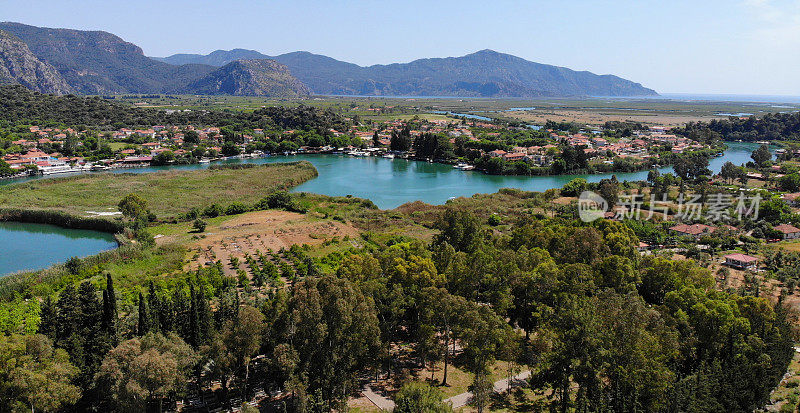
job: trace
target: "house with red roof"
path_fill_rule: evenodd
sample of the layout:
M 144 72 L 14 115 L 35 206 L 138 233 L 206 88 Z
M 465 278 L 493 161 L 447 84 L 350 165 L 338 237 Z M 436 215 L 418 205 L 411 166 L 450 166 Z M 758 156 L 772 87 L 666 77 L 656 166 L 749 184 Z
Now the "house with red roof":
M 789 239 L 795 239 L 800 238 L 800 229 L 789 224 L 781 224 L 774 227 L 773 229 L 781 233 L 782 239 L 786 240 Z
M 527 155 L 528 154 L 520 152 L 517 152 L 513 153 L 507 153 L 502 156 L 503 159 L 510 162 L 519 161 L 524 160 Z
M 678 224 L 668 229 L 676 235 L 683 236 L 691 236 L 695 238 L 699 238 L 705 235 L 709 235 L 716 231 L 714 227 L 703 224 Z
M 800 192 L 796 192 L 798 193 L 790 193 L 784 194 L 780 197 L 786 204 L 793 207 L 797 207 L 800 203 Z
M 758 258 L 748 255 L 740 253 L 735 253 L 733 254 L 725 255 L 723 264 L 735 268 L 745 270 L 756 270 L 758 262 Z

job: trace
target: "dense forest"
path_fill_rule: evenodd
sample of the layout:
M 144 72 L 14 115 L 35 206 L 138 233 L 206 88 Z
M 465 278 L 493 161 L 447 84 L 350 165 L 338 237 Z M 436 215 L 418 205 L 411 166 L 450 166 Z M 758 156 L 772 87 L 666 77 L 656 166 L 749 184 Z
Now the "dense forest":
M 438 232 L 430 243 L 407 237 L 364 234 L 365 246 L 312 259 L 301 246 L 245 259 L 253 278 L 223 276 L 224 261 L 180 276 L 152 277 L 143 284 L 120 287 L 97 265 L 77 259 L 69 263 L 70 279 L 40 303 L 18 300 L 20 308 L 34 304 L 38 317 L 1 337 L 5 350 L 0 355 L 0 409 L 136 410 L 173 408 L 175 400 L 200 394 L 214 380 L 222 384 L 216 393 L 226 405 L 233 399 L 248 399 L 254 392 L 281 389 L 289 395 L 280 402 L 287 411 L 324 412 L 341 409 L 363 380 L 378 374 L 398 374 L 398 346 L 409 349 L 410 360 L 421 367 L 439 360 L 473 373 L 474 404 L 482 411 L 489 402 L 491 368 L 499 359 L 532 369 L 530 386 L 553 411 L 750 411 L 763 405 L 785 371 L 794 351 L 786 311 L 763 298 L 715 290 L 712 274 L 692 261 L 673 261 L 659 257 L 640 257 L 634 247 L 638 238 L 623 223 L 601 220 L 588 224 L 560 218 L 537 217 L 496 232 L 466 209 L 452 207 L 440 210 L 434 224 Z M 292 265 L 276 265 L 270 256 L 278 253 Z M 402 398 L 426 393 L 403 388 Z
M 800 113 L 769 113 L 758 117 L 752 116 L 745 118 L 730 117 L 723 120 L 712 120 L 708 122 L 689 122 L 683 127 L 676 128 L 672 131 L 702 142 L 712 142 L 716 140 L 732 141 L 736 140 L 751 141 L 800 140 Z
M 322 132 L 332 128 L 340 130 L 346 129 L 346 122 L 342 117 L 330 111 L 325 111 L 303 105 L 296 107 L 267 107 L 248 112 L 194 111 L 175 111 L 171 112 L 150 108 L 139 108 L 121 104 L 98 97 L 87 97 L 71 95 L 57 96 L 37 93 L 18 85 L 0 87 L 0 120 L 15 124 L 49 125 L 56 124 L 87 127 L 103 130 L 124 128 L 149 127 L 155 125 L 212 125 L 220 127 L 230 126 L 237 130 L 260 128 L 265 129 L 276 128 L 310 130 Z

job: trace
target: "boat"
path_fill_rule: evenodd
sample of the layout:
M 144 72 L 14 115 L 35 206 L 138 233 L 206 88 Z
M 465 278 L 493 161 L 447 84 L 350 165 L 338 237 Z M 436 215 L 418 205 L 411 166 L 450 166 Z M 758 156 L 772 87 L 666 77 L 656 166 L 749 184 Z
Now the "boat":
M 198 162 L 202 164 L 209 163 L 210 163 L 210 160 L 206 158 L 203 158 L 198 161 Z
M 384 153 L 383 157 L 389 159 L 394 159 L 395 157 L 395 155 L 393 154 L 387 154 L 389 153 L 385 154 Z
M 459 163 L 453 167 L 456 169 L 463 170 L 472 170 L 476 168 L 472 165 L 471 165 L 464 163 Z

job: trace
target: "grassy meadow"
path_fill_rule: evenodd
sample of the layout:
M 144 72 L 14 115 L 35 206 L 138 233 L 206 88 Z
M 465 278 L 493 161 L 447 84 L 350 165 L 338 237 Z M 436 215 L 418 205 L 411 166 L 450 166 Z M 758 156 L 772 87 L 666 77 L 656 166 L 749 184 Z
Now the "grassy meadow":
M 44 179 L 3 187 L 0 191 L 0 208 L 37 209 L 54 210 L 78 216 L 88 216 L 95 212 L 117 211 L 117 204 L 126 194 L 135 193 L 147 200 L 149 207 L 159 219 L 173 218 L 195 207 L 202 208 L 215 203 L 225 206 L 234 202 L 255 203 L 271 192 L 291 188 L 317 176 L 317 170 L 308 162 L 295 162 L 260 165 L 247 168 L 215 168 L 187 171 L 168 171 L 142 174 L 122 173 L 87 174 L 64 178 Z

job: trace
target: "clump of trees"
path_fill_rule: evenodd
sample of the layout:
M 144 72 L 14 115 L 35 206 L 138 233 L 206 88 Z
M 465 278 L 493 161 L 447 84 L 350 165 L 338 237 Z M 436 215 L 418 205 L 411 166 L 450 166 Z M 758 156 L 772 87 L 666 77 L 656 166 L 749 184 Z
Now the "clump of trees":
M 702 142 L 710 142 L 716 140 L 733 141 L 737 140 L 750 141 L 797 140 L 800 136 L 800 113 L 768 113 L 761 116 L 735 117 L 719 120 L 715 119 L 707 122 L 690 122 L 681 128 L 676 128 L 672 131 Z
M 399 378 L 398 348 L 409 349 L 403 363 L 419 367 L 441 366 L 442 381 L 404 386 L 396 398 L 398 411 L 450 411 L 434 386 L 449 384 L 452 365 L 471 373 L 472 404 L 481 412 L 493 404 L 491 373 L 499 361 L 532 368 L 529 385 L 552 410 L 625 410 L 634 405 L 645 411 L 750 411 L 763 405 L 791 361 L 793 337 L 785 310 L 760 297 L 713 290 L 713 276 L 693 262 L 639 256 L 635 231 L 622 223 L 604 220 L 587 223 L 561 218 L 535 218 L 491 228 L 468 209 L 444 207 L 434 224 L 437 234 L 430 243 L 406 237 L 366 237 L 367 246 L 312 259 L 299 245 L 279 253 L 287 262 L 268 265 L 266 255 L 245 259 L 255 276 L 226 277 L 221 261 L 193 272 L 165 277 L 149 277 L 149 282 L 117 291 L 110 275 L 99 289 L 91 279 L 76 285 L 68 281 L 56 296 L 43 298 L 36 335 L 2 337 L 19 355 L 45 348 L 25 368 L 47 372 L 57 369 L 61 374 L 42 374 L 35 388 L 63 389 L 63 397 L 42 401 L 21 381 L 4 378 L 22 374 L 0 362 L 0 407 L 24 405 L 44 409 L 63 407 L 75 410 L 154 410 L 198 393 L 216 379 L 222 386 L 213 396 L 225 408 L 233 398 L 249 400 L 256 391 L 282 390 L 287 411 L 340 411 L 363 378 L 380 374 Z M 273 279 L 284 277 L 287 288 L 270 288 Z

